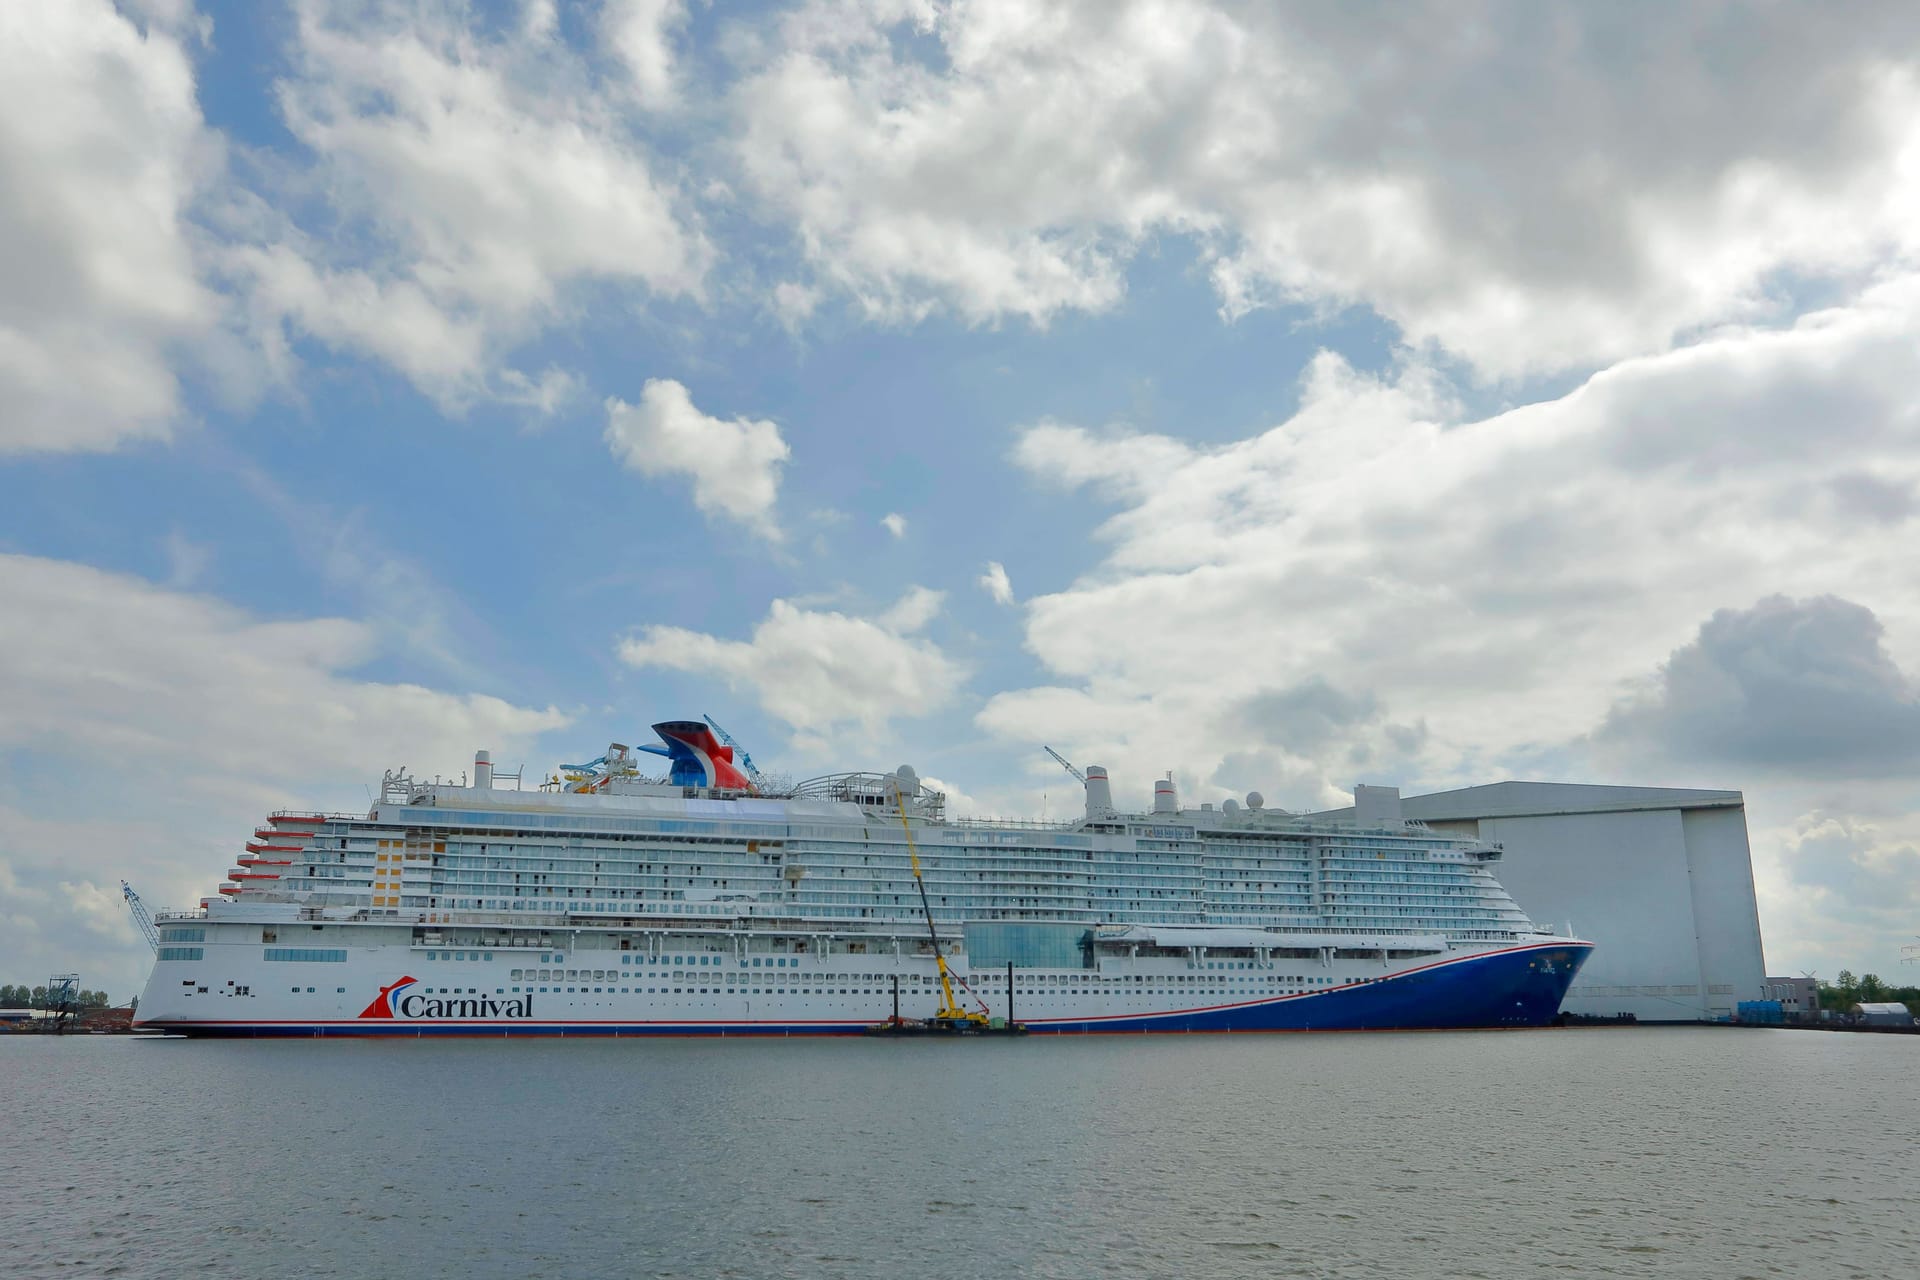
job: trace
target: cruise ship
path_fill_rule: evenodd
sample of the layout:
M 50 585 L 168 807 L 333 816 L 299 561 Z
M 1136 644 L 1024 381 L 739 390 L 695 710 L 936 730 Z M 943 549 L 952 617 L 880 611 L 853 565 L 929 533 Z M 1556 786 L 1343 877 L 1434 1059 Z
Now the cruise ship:
M 948 1007 L 943 975 L 972 1019 L 1042 1033 L 1244 1032 L 1535 1027 L 1550 1024 L 1592 944 L 1536 927 L 1495 878 L 1500 846 L 1453 839 L 1400 819 L 1397 790 L 1360 786 L 1351 816 L 1293 814 L 1266 808 L 1260 796 L 1182 808 L 1172 778 L 1156 780 L 1151 812 L 1118 812 L 1104 768 L 1073 770 L 1085 788 L 1085 814 L 1066 823 L 949 818 L 945 797 L 904 764 L 891 772 L 834 774 L 787 786 L 768 785 L 711 721 L 655 724 L 659 742 L 636 750 L 620 744 L 531 788 L 495 769 L 484 750 L 457 783 L 389 770 L 368 813 L 276 812 L 257 828 L 225 881 L 193 911 L 161 914 L 155 967 L 138 1006 L 139 1027 L 198 1036 L 852 1035 L 879 1023 L 931 1019 Z

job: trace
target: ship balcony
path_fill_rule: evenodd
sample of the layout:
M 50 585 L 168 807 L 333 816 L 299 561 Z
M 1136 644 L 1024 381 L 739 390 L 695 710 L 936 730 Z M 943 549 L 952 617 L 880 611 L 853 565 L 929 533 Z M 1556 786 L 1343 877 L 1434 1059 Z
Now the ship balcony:
M 284 844 L 266 844 L 253 841 L 249 841 L 243 846 L 248 853 L 275 852 L 305 852 L 305 847 L 300 845 Z

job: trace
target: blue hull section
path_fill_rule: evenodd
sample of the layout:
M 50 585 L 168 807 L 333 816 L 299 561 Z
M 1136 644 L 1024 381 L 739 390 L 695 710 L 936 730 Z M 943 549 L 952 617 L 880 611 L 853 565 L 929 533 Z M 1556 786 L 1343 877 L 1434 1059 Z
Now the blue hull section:
M 1244 1032 L 1460 1029 L 1545 1026 L 1552 1024 L 1573 978 L 1591 951 L 1589 945 L 1558 943 L 1547 946 L 1512 950 L 1429 966 L 1370 982 L 1355 984 L 1320 993 L 1162 1015 L 1029 1023 L 1032 1032 L 1085 1033 L 1128 1032 Z
M 1586 943 L 1556 942 L 1438 963 L 1375 980 L 1302 995 L 1148 1015 L 1028 1021 L 1032 1033 L 1083 1034 L 1417 1030 L 1535 1027 L 1552 1025 L 1567 990 L 1592 948 Z M 212 1037 L 480 1037 L 805 1036 L 861 1034 L 867 1022 L 733 1023 L 615 1022 L 432 1022 L 408 1020 L 360 1019 L 329 1023 L 151 1023 L 145 1029 Z

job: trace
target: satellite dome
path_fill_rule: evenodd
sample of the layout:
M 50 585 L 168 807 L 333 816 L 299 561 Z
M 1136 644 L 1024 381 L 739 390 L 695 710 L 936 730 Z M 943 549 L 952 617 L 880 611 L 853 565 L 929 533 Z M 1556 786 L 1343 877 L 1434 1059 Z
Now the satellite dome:
M 896 776 L 903 780 L 913 779 L 917 777 L 916 773 L 913 767 L 908 764 L 900 764 L 895 771 Z
M 1246 802 L 1248 808 L 1256 811 L 1262 809 L 1265 803 L 1263 795 L 1257 791 L 1247 793 Z
M 1223 802 L 1222 807 L 1223 811 L 1229 813 L 1233 813 L 1238 811 L 1240 807 L 1239 801 L 1229 798 Z

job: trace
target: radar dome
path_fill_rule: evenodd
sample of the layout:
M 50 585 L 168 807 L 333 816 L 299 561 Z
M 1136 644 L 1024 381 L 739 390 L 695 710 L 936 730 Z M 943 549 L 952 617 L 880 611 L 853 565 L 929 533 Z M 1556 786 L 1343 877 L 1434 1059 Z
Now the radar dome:
M 894 775 L 903 780 L 909 780 L 917 777 L 915 770 L 910 764 L 902 764 L 897 767 Z
M 1240 807 L 1239 801 L 1229 798 L 1223 802 L 1222 807 L 1223 811 L 1229 813 L 1233 813 L 1238 811 Z
M 1248 808 L 1256 811 L 1262 809 L 1265 803 L 1263 795 L 1257 791 L 1247 793 L 1246 802 Z

